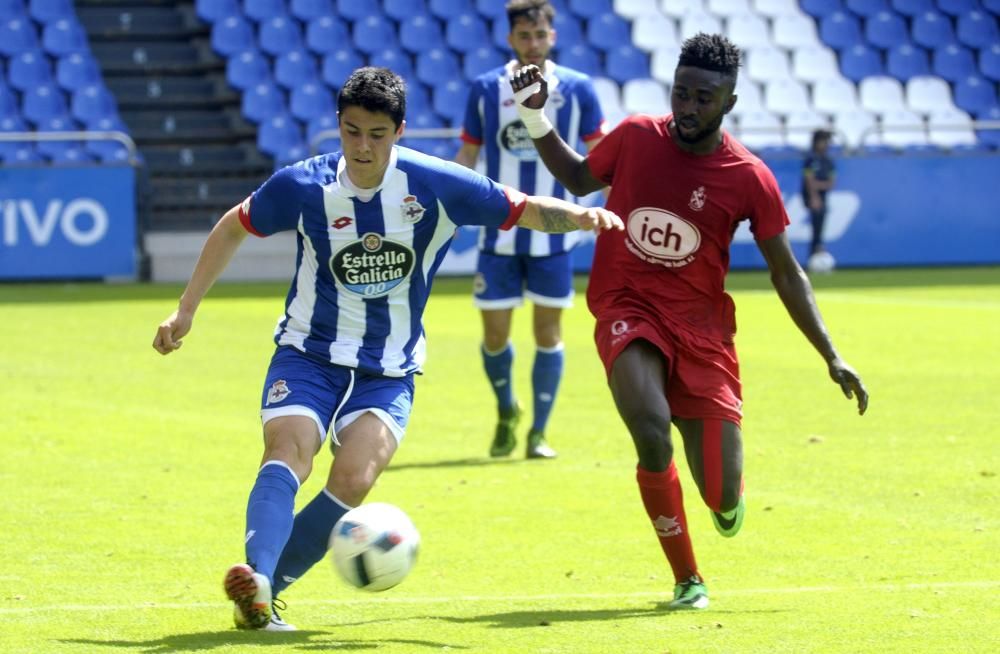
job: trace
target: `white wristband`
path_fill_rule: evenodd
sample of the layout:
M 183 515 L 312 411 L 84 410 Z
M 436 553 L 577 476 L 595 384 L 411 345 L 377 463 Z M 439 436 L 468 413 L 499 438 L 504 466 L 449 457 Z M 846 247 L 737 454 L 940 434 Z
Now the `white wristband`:
M 518 113 L 528 132 L 529 136 L 533 139 L 540 139 L 552 131 L 553 126 L 542 109 L 532 109 L 518 103 L 517 108 Z

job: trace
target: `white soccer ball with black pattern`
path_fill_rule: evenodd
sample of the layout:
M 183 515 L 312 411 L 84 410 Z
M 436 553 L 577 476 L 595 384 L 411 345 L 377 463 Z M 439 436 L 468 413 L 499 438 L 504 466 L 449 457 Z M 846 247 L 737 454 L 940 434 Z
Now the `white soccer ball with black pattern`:
M 419 533 L 406 513 L 394 505 L 383 503 L 369 503 L 350 510 L 337 522 L 330 536 L 330 556 L 335 568 L 343 579 L 353 586 L 368 591 L 381 591 L 394 587 L 405 578 L 415 563 L 420 543 Z

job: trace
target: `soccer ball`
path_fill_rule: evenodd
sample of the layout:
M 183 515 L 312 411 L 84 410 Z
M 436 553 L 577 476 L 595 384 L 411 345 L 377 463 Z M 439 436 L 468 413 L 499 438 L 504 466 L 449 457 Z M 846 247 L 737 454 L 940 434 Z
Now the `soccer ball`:
M 822 250 L 812 255 L 808 260 L 807 267 L 810 272 L 825 274 L 833 272 L 836 266 L 836 260 L 829 252 Z
M 330 535 L 330 555 L 335 568 L 343 579 L 353 586 L 368 591 L 382 591 L 397 585 L 406 577 L 415 562 L 421 537 L 409 517 L 398 507 L 384 503 L 369 503 L 350 510 L 337 522 Z

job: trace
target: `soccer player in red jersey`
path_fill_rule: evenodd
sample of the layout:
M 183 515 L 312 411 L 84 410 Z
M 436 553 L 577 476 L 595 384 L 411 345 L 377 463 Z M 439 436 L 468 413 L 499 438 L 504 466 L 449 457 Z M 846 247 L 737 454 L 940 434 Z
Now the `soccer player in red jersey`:
M 740 60 L 739 48 L 722 36 L 701 33 L 683 43 L 671 95 L 671 114 L 655 117 L 640 115 L 628 117 L 585 157 L 568 147 L 544 117 L 547 85 L 536 67 L 524 67 L 511 78 L 521 116 L 546 166 L 568 190 L 579 197 L 610 184 L 607 207 L 623 218 L 627 230 L 602 234 L 597 241 L 587 300 L 596 321 L 595 338 L 617 409 L 633 439 L 638 456 L 637 479 L 641 498 L 674 574 L 676 584 L 671 609 L 700 609 L 708 606 L 708 592 L 697 567 L 688 531 L 671 439 L 671 422 L 680 431 L 691 472 L 718 531 L 726 538 L 736 535 L 744 518 L 741 386 L 735 347 L 734 304 L 724 288 L 733 233 L 740 221 L 747 218 L 778 295 L 799 329 L 825 360 L 830 376 L 848 398 L 856 397 L 859 414 L 867 409 L 868 394 L 858 374 L 837 353 L 818 310 L 809 280 L 793 257 L 785 231 L 788 220 L 776 180 L 766 165 L 720 127 L 737 100 L 734 92 Z

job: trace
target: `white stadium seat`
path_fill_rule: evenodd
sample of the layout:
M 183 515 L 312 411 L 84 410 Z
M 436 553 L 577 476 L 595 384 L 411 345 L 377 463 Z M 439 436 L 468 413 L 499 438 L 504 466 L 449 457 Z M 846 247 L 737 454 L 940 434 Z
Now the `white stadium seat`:
M 967 113 L 956 108 L 933 110 L 928 119 L 928 139 L 932 144 L 948 148 L 956 146 L 973 145 L 977 142 L 976 135 L 972 127 L 971 118 Z
M 811 108 L 811 103 L 807 89 L 802 83 L 792 78 L 769 80 L 765 85 L 764 99 L 766 108 L 770 111 L 778 114 L 785 115 Z
M 629 80 L 622 86 L 622 106 L 629 114 L 640 113 L 655 115 L 662 115 L 670 112 L 669 96 L 664 85 L 657 81 L 648 78 Z
M 739 116 L 740 140 L 749 148 L 754 149 L 766 147 L 775 147 L 784 146 L 785 142 L 780 119 L 775 115 L 767 111 L 746 112 Z
M 652 77 L 666 84 L 672 84 L 680 52 L 680 46 L 660 47 L 653 51 L 651 59 L 651 73 Z
M 818 111 L 830 114 L 841 113 L 858 109 L 857 91 L 854 83 L 841 76 L 818 80 L 812 86 L 812 105 Z
M 787 134 L 786 138 L 788 145 L 804 150 L 810 149 L 813 132 L 818 129 L 830 129 L 830 123 L 824 116 L 814 111 L 806 109 L 786 115 L 785 125 Z
M 682 41 L 692 37 L 701 32 L 710 34 L 722 32 L 722 25 L 721 20 L 710 14 L 702 12 L 684 14 L 680 19 L 680 37 Z
M 635 20 L 636 18 L 654 15 L 662 15 L 659 9 L 657 0 L 614 0 L 613 6 L 615 13 L 630 20 Z
M 851 110 L 839 112 L 833 116 L 834 130 L 843 136 L 848 146 L 852 148 L 858 148 L 865 144 L 874 145 L 882 142 L 877 133 L 873 131 L 877 124 L 876 116 L 862 109 L 858 108 Z
M 651 15 L 646 15 L 632 22 L 632 40 L 634 45 L 648 52 L 667 46 L 680 46 L 676 22 L 663 14 L 658 13 Z
M 747 53 L 746 73 L 753 81 L 764 82 L 775 79 L 783 79 L 791 77 L 791 72 L 787 55 L 784 50 L 773 46 L 768 46 L 750 49 Z
M 619 85 L 613 80 L 603 77 L 594 77 L 592 81 L 599 104 L 606 115 L 609 111 L 616 110 L 622 113 L 622 105 Z
M 813 82 L 834 77 L 840 77 L 839 67 L 834 51 L 824 46 L 816 45 L 814 46 L 804 46 L 794 49 L 792 53 L 792 70 L 795 78 L 805 81 Z
M 738 77 L 735 92 L 738 97 L 735 105 L 731 113 L 738 115 L 749 112 L 761 111 L 765 109 L 761 90 L 759 85 L 746 77 L 742 75 Z
M 906 106 L 902 84 L 894 78 L 886 76 L 876 76 L 863 79 L 858 88 L 861 107 L 869 111 L 880 113 L 884 113 L 888 111 L 904 110 Z
M 779 15 L 773 18 L 772 29 L 772 36 L 774 44 L 789 49 L 798 47 L 820 45 L 816 29 L 816 23 L 812 18 L 801 13 Z
M 718 16 L 726 17 L 751 11 L 750 0 L 707 0 L 707 9 L 712 13 Z
M 783 15 L 800 13 L 799 5 L 797 0 L 754 0 L 754 8 L 757 12 L 770 17 L 775 17 Z
M 744 13 L 731 16 L 726 19 L 726 36 L 743 50 L 772 45 L 767 20 L 755 13 Z
M 906 84 L 906 103 L 909 109 L 919 113 L 928 114 L 937 111 L 943 111 L 955 109 L 951 89 L 947 81 L 939 77 L 927 76 L 917 76 L 910 79 Z
M 667 15 L 679 18 L 689 13 L 700 13 L 704 12 L 704 5 L 702 0 L 661 0 L 660 7 L 662 12 Z
M 883 144 L 900 148 L 913 145 L 922 145 L 927 144 L 927 136 L 923 119 L 917 114 L 907 109 L 902 108 L 881 113 L 882 141 Z

